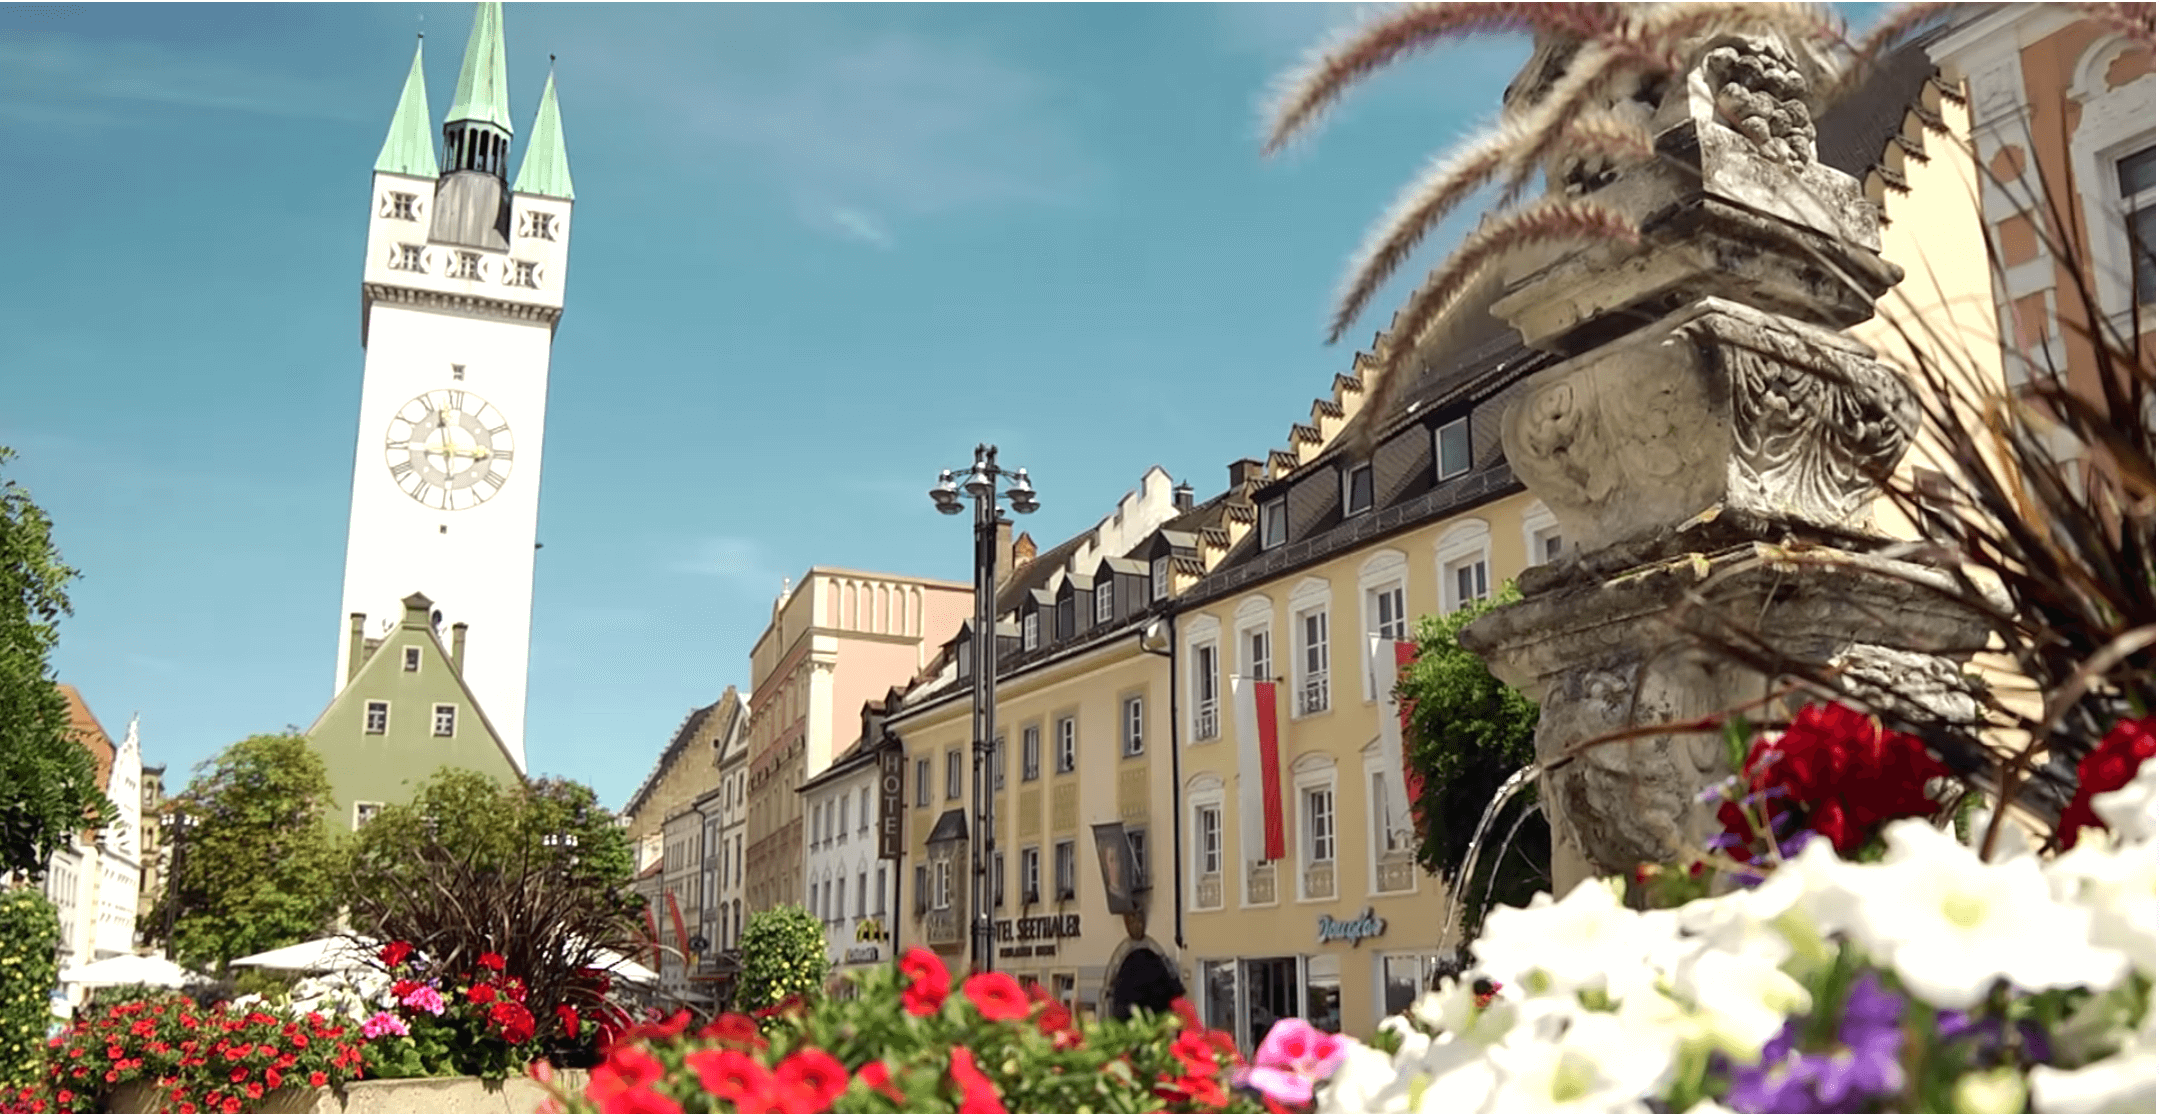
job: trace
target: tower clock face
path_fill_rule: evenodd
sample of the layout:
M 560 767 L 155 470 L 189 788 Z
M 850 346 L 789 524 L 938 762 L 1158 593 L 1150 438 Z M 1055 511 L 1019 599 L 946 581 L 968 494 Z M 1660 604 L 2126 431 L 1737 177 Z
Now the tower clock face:
M 393 480 L 410 497 L 428 508 L 454 511 L 475 507 L 494 497 L 508 481 L 514 459 L 514 443 L 508 422 L 490 403 L 468 391 L 434 390 L 406 402 L 389 423 L 385 445 L 386 462 Z

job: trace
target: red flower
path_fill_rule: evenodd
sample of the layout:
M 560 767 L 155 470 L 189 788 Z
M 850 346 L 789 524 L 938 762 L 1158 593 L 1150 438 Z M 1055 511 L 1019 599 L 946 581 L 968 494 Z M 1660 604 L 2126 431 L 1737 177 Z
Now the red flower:
M 809 1114 L 825 1111 L 847 1088 L 849 1077 L 847 1070 L 836 1058 L 816 1048 L 803 1048 L 788 1056 L 775 1069 L 773 1079 L 776 1096 L 783 1100 L 796 1099 Z
M 521 1003 L 525 1002 L 527 997 L 527 990 L 521 978 L 512 976 L 503 981 L 504 992 L 511 1000 Z
M 747 1048 L 764 1048 L 767 1042 L 761 1037 L 757 1023 L 750 1017 L 737 1013 L 726 1013 L 700 1029 L 698 1035 L 703 1038 Z
M 558 1022 L 566 1036 L 573 1039 L 577 1036 L 580 1026 L 580 1018 L 575 1008 L 566 1004 L 560 1004 L 555 1007 Z
M 264 1092 L 263 1084 L 259 1082 L 249 1082 L 246 1086 L 246 1091 L 249 1098 L 254 1099 L 259 1099 L 263 1096 Z
M 732 1050 L 700 1050 L 685 1057 L 685 1064 L 697 1074 L 700 1084 L 708 1094 L 739 1105 L 755 1096 L 763 1095 L 773 1087 L 774 1078 L 765 1068 L 743 1053 Z
M 603 1114 L 683 1114 L 682 1108 L 673 1100 L 647 1088 L 613 1094 L 599 1102 Z
M 489 1011 L 489 1020 L 499 1028 L 504 1039 L 513 1044 L 522 1044 L 534 1036 L 536 1028 L 535 1020 L 529 1010 L 523 1005 L 513 1001 L 503 1000 L 495 1003 Z
M 1184 1068 L 1186 1075 L 1212 1075 L 1219 1070 L 1214 1048 L 1199 1029 L 1185 1029 L 1179 1033 L 1170 1046 L 1171 1053 Z
M 1171 1011 L 1179 1020 L 1183 1027 L 1196 1030 L 1204 1028 L 1192 1003 L 1182 995 L 1173 999 L 1170 1005 Z
M 1174 1105 L 1219 1109 L 1227 1105 L 1229 1096 L 1215 1080 L 1206 1076 L 1189 1076 L 1178 1078 L 1164 1074 L 1159 1076 L 1154 1091 L 1157 1096 Z
M 977 1069 L 971 1051 L 964 1046 L 955 1046 L 951 1051 L 950 1074 L 962 1091 L 962 1100 L 957 1114 L 1008 1114 L 993 1084 Z
M 327 1085 L 328 1081 L 327 1075 L 320 1071 L 311 1071 L 308 1078 L 310 1086 L 319 1088 Z
M 469 988 L 467 992 L 468 1000 L 474 1003 L 483 1005 L 493 1003 L 497 997 L 497 993 L 493 986 L 480 984 Z
M 237 1097 L 229 1096 L 222 1099 L 221 1108 L 222 1114 L 240 1114 L 243 1105 Z
M 401 941 L 394 941 L 380 948 L 379 956 L 386 966 L 393 969 L 405 963 L 414 950 L 411 944 Z
M 280 1087 L 282 1083 L 282 1075 L 278 1068 L 272 1067 L 265 1070 L 265 1083 L 270 1089 L 274 1090 Z
M 586 1093 L 588 1098 L 599 1099 L 624 1091 L 646 1088 L 663 1077 L 664 1067 L 658 1060 L 638 1047 L 619 1045 L 608 1051 L 606 1058 L 592 1068 Z
M 392 996 L 400 1001 L 415 991 L 421 988 L 424 984 L 416 981 L 400 979 L 393 982 L 391 989 Z
M 1848 706 L 1834 703 L 1805 705 L 1782 734 L 1758 739 L 1748 753 L 1744 777 L 1750 805 L 1727 801 L 1717 813 L 1725 832 L 1743 847 L 1754 847 L 1763 837 L 1756 824 L 1767 818 L 1772 841 L 1794 835 L 1793 819 L 1829 839 L 1839 852 L 1849 854 L 1863 846 L 1885 822 L 1896 818 L 1931 815 L 1938 807 L 1926 794 L 1927 781 L 1949 774 L 1917 737 L 1884 729 L 1878 721 Z
M 2065 850 L 2074 847 L 2083 828 L 2107 828 L 2090 806 L 2094 795 L 2120 790 L 2133 779 L 2144 761 L 2155 758 L 2155 719 L 2148 716 L 2138 720 L 2125 719 L 2118 722 L 2078 764 L 2078 784 L 2071 801 L 2058 819 L 2057 838 Z
M 989 972 L 970 976 L 963 984 L 963 992 L 985 1019 L 993 1021 L 1021 1020 L 1029 1014 L 1030 1006 L 1026 996 L 1016 980 L 1009 974 L 1002 972 Z
M 904 1103 L 905 1095 L 893 1084 L 890 1070 L 883 1061 L 873 1060 L 865 1063 L 858 1071 L 857 1077 L 868 1088 L 886 1097 L 896 1103 Z
M 918 946 L 910 949 L 899 961 L 899 970 L 910 980 L 902 996 L 904 1009 L 912 1015 L 923 1017 L 936 1013 L 950 992 L 950 975 L 942 962 L 934 953 Z
M 478 966 L 500 973 L 505 969 L 505 958 L 499 954 L 492 952 L 484 952 L 476 961 Z

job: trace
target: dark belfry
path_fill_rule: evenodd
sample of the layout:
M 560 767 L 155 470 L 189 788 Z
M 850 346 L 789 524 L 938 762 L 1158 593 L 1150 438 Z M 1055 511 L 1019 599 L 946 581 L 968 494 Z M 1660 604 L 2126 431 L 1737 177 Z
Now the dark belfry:
M 477 6 L 454 97 L 443 127 L 442 175 L 434 203 L 431 240 L 498 251 L 508 250 L 511 207 L 506 175 L 510 143 L 514 133 L 508 109 L 506 56 L 500 3 L 482 3 Z

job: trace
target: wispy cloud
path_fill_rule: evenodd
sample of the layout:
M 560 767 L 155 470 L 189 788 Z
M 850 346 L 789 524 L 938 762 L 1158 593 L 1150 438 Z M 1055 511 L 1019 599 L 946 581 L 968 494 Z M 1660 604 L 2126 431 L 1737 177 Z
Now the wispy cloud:
M 139 121 L 132 113 L 146 106 L 227 112 L 284 119 L 359 120 L 349 98 L 328 83 L 307 75 L 242 63 L 242 59 L 144 41 L 92 38 L 61 31 L 17 27 L 0 36 L 0 114 L 27 122 L 71 126 L 113 126 Z
M 779 591 L 782 576 L 774 570 L 762 545 L 756 539 L 728 536 L 700 539 L 690 547 L 686 555 L 673 562 L 669 567 L 675 572 L 718 579 L 741 591 L 774 594 Z
M 824 214 L 824 220 L 832 230 L 845 237 L 855 239 L 879 248 L 890 249 L 895 245 L 892 235 L 874 216 L 860 209 L 846 206 L 839 206 L 831 209 Z

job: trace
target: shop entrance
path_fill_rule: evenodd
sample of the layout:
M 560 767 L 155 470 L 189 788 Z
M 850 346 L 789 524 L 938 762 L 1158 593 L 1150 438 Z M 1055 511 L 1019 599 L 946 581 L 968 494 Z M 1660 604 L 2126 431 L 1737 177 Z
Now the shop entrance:
M 1110 983 L 1107 1012 L 1110 1017 L 1122 1020 L 1128 1018 L 1136 1008 L 1160 1013 L 1168 1013 L 1172 1001 L 1184 995 L 1185 989 L 1178 975 L 1159 953 L 1147 947 L 1135 947 L 1124 957 Z
M 1251 1048 L 1257 1048 L 1277 1019 L 1301 1016 L 1297 957 L 1243 960 L 1247 1022 L 1245 1036 Z

